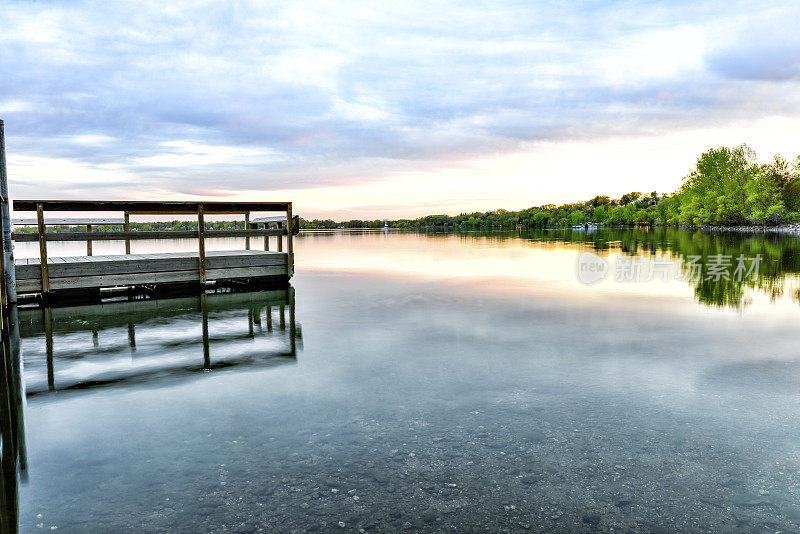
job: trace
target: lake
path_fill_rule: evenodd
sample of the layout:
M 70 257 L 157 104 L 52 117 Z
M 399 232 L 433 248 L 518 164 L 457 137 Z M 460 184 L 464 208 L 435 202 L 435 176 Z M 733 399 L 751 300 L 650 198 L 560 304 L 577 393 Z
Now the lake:
M 15 489 L 4 464 L 4 517 L 24 532 L 411 532 L 800 531 L 800 238 L 657 230 L 546 231 L 528 234 L 427 234 L 391 232 L 304 232 L 295 240 L 296 272 L 290 289 L 19 312 L 25 395 L 18 426 L 24 423 L 25 468 Z M 195 242 L 134 242 L 132 252 L 193 249 Z M 52 243 L 50 256 L 82 254 L 83 244 Z M 95 242 L 95 255 L 124 251 L 122 243 Z M 243 240 L 208 240 L 208 249 L 242 248 Z M 17 257 L 38 255 L 35 243 L 17 245 Z

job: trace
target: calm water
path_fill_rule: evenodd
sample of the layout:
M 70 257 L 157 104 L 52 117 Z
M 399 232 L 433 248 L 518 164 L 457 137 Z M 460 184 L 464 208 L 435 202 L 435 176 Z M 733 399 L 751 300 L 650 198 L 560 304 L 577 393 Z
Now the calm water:
M 194 532 L 603 531 L 800 532 L 800 284 L 800 241 L 792 238 L 749 238 L 671 231 L 559 232 L 507 236 L 334 233 L 303 234 L 296 242 L 296 273 L 289 291 L 223 295 L 20 313 L 25 460 L 17 497 L 20 532 Z M 719 254 L 732 261 L 728 277 L 686 279 L 690 262 L 708 267 Z M 579 258 L 607 265 L 607 277 L 589 286 L 579 279 Z M 761 257 L 758 269 L 739 282 L 733 274 L 739 258 Z M 5 470 L 6 520 L 13 514 L 13 487 Z M 81 253 L 81 245 L 52 246 L 51 255 Z M 649 259 L 668 267 L 648 281 Z M 96 255 L 121 248 L 118 243 L 95 243 Z M 241 240 L 213 243 L 208 248 L 238 248 Z M 139 251 L 158 249 L 152 243 L 134 242 Z M 35 255 L 35 249 L 18 246 L 17 256 Z M 188 241 L 157 246 L 192 249 Z

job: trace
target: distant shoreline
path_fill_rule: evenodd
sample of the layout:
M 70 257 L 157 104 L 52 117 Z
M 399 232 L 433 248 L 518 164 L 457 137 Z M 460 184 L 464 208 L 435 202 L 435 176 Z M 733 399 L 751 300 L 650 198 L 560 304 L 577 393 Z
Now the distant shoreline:
M 720 232 L 751 233 L 770 233 L 794 235 L 800 236 L 800 222 L 794 222 L 773 226 L 751 225 L 723 226 L 690 226 L 684 225 L 678 226 L 678 228 L 694 230 L 699 230 L 719 233 Z
M 650 228 L 668 228 L 711 232 L 716 233 L 759 233 L 766 234 L 770 233 L 800 236 L 800 221 L 773 226 L 753 225 L 719 226 L 665 225 L 655 224 Z M 394 232 L 419 233 L 435 232 L 440 233 L 454 233 L 475 232 L 479 233 L 492 232 L 516 232 L 520 230 L 499 227 L 493 228 L 471 229 L 447 227 L 433 227 L 405 228 L 391 227 L 387 229 Z M 353 228 L 337 228 L 301 229 L 302 232 L 313 233 L 340 232 L 359 232 L 368 231 L 377 233 L 386 230 L 381 228 L 355 227 Z M 547 228 L 526 228 L 521 231 L 564 230 L 571 230 L 571 227 L 556 226 Z M 598 228 L 615 229 L 619 230 L 626 229 L 636 229 L 638 228 L 625 225 L 603 225 Z

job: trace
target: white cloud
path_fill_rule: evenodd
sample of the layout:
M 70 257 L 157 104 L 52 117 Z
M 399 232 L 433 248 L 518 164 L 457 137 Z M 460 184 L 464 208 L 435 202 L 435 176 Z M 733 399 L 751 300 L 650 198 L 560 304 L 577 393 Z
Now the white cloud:
M 70 175 L 77 187 L 96 171 L 114 170 L 105 190 L 140 195 L 144 187 L 188 195 L 217 188 L 223 167 L 230 190 L 326 190 L 343 185 L 358 206 L 382 205 L 384 184 L 402 175 L 411 184 L 436 181 L 437 207 L 504 205 L 526 197 L 541 202 L 596 192 L 595 185 L 575 177 L 551 191 L 541 161 L 552 161 L 552 168 L 569 167 L 593 146 L 625 160 L 626 154 L 613 148 L 622 139 L 688 138 L 701 130 L 707 136 L 680 153 L 681 165 L 663 165 L 671 151 L 646 151 L 661 171 L 691 164 L 696 152 L 718 144 L 746 142 L 748 133 L 766 131 L 765 116 L 794 125 L 799 113 L 800 78 L 795 74 L 799 48 L 794 23 L 800 16 L 800 6 L 772 1 L 578 3 L 497 1 L 470 5 L 459 2 L 236 2 L 114 2 L 7 3 L 0 12 L 0 113 L 5 120 L 8 145 L 41 187 L 62 188 Z M 599 189 L 610 193 L 643 177 L 634 167 L 618 164 L 619 172 L 603 174 Z M 792 133 L 780 128 L 785 137 L 776 136 L 760 150 L 774 153 Z M 465 166 L 472 169 L 476 186 L 462 189 Z M 447 196 L 450 190 L 468 191 L 469 196 Z M 546 157 L 534 147 L 553 147 Z M 490 182 L 497 195 L 477 185 Z
M 166 150 L 158 154 L 135 159 L 133 164 L 142 167 L 171 168 L 183 168 L 190 169 L 202 166 L 264 164 L 278 158 L 273 151 L 233 146 L 216 146 L 200 144 L 187 140 L 174 140 L 159 143 Z

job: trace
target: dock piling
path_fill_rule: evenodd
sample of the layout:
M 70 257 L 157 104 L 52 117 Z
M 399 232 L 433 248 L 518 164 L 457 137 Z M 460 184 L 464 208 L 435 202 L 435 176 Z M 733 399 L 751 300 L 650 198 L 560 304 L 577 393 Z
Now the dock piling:
M 294 266 L 293 249 L 293 224 L 294 224 L 292 212 L 292 205 L 291 202 L 287 204 L 286 212 L 287 216 L 287 258 L 289 278 L 293 275 Z
M 17 303 L 15 268 L 12 240 L 12 229 L 10 216 L 9 197 L 7 179 L 7 172 L 5 151 L 4 122 L 0 119 L 0 226 L 2 226 L 2 266 L 3 270 L 2 291 L 2 305 Z
M 47 259 L 47 254 L 45 228 L 43 209 L 43 205 L 37 202 L 36 207 L 37 215 L 38 237 L 40 253 L 41 282 L 43 295 L 47 295 L 50 291 L 49 275 Z
M 200 283 L 203 284 L 206 282 L 206 262 L 205 239 L 204 205 L 202 203 L 198 205 L 198 230 L 199 252 Z
M 130 215 L 128 211 L 124 211 L 124 216 L 123 231 L 127 234 L 130 230 Z M 130 239 L 125 239 L 125 253 L 129 255 L 131 252 Z
M 245 213 L 245 229 L 250 229 L 250 215 L 249 213 Z M 245 240 L 246 250 L 250 250 L 250 237 L 246 237 Z

